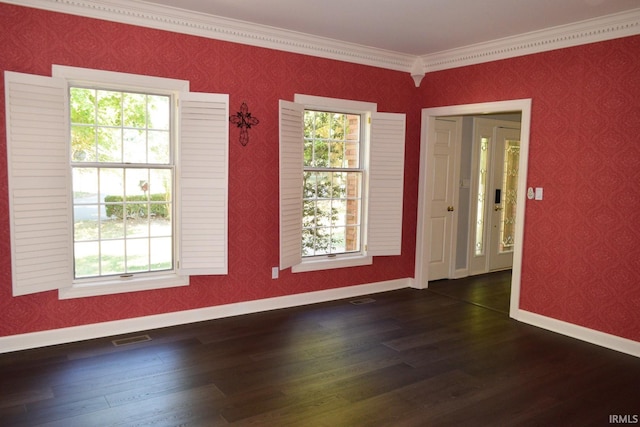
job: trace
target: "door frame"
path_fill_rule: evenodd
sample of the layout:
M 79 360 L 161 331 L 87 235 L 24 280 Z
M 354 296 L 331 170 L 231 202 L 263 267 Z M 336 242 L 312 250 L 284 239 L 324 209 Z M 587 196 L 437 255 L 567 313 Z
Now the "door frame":
M 521 112 L 521 134 L 518 185 L 518 207 L 516 218 L 516 229 L 511 286 L 510 309 L 509 314 L 514 320 L 518 318 L 519 308 L 525 216 L 527 177 L 531 112 L 531 98 L 502 101 L 436 107 L 422 109 L 421 120 L 420 163 L 419 178 L 415 260 L 415 267 L 413 287 L 419 289 L 426 289 L 428 285 L 428 272 L 429 246 L 427 240 L 427 234 L 425 217 L 427 210 L 425 194 L 428 174 L 426 168 L 428 162 L 426 157 L 430 140 L 435 117 L 448 116 L 478 115 L 496 113 L 504 113 L 517 111 Z

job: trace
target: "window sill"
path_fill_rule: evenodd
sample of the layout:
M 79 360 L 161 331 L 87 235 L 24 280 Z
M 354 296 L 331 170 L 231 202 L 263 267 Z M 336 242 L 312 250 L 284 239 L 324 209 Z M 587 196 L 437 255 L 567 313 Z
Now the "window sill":
M 116 277 L 104 280 L 89 282 L 75 283 L 71 287 L 59 289 L 59 299 L 67 299 L 96 296 L 150 290 L 160 289 L 172 287 L 189 286 L 189 276 L 180 276 L 174 273 L 167 273 L 156 275 L 146 275 L 142 277 L 132 277 L 124 278 Z
M 374 262 L 372 257 L 359 254 L 354 255 L 349 255 L 332 258 L 324 257 L 305 260 L 301 263 L 292 267 L 292 272 L 295 273 L 324 270 L 359 266 L 370 265 Z

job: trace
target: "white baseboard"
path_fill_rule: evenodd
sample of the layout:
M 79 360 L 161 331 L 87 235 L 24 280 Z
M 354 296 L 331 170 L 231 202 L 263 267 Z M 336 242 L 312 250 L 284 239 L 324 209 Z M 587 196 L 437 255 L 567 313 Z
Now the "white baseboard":
M 634 356 L 640 358 L 640 342 L 635 341 L 606 333 L 584 327 L 559 320 L 523 310 L 518 310 L 517 314 L 514 318 L 519 321 L 541 328 L 584 341 Z
M 119 335 L 153 329 L 259 312 L 356 297 L 410 287 L 412 279 L 407 278 L 381 282 L 271 298 L 169 313 L 79 326 L 52 330 L 0 337 L 0 353 L 5 353 L 22 350 L 110 336 Z
M 411 287 L 416 288 L 413 278 L 406 278 L 387 281 L 265 299 L 183 311 L 59 329 L 0 337 L 0 353 L 4 353 L 97 338 L 138 332 L 147 330 L 266 311 L 350 298 Z M 634 356 L 640 357 L 640 342 L 631 340 L 522 310 L 517 310 L 515 320 Z

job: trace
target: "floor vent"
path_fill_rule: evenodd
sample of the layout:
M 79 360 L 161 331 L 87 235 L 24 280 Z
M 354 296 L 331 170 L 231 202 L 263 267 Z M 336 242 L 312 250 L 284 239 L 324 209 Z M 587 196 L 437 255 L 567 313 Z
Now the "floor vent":
M 359 299 L 350 301 L 350 304 L 357 305 L 369 304 L 375 302 L 375 299 L 371 298 L 361 298 L 363 299 Z
M 113 345 L 117 347 L 149 341 L 151 341 L 151 338 L 147 335 L 139 335 L 141 336 L 137 336 L 125 338 L 114 340 L 112 341 Z

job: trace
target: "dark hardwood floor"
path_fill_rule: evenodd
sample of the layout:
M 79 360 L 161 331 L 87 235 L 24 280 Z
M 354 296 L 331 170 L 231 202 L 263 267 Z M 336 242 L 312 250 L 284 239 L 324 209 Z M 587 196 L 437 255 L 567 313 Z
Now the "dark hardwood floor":
M 442 280 L 430 282 L 428 287 L 429 291 L 457 299 L 486 308 L 507 314 L 509 313 L 511 280 L 511 270 L 504 270 L 490 273 L 478 276 L 474 276 L 453 280 Z
M 612 415 L 640 415 L 640 359 L 516 322 L 507 317 L 509 288 L 494 286 L 504 275 L 495 274 L 468 280 L 436 282 L 427 290 L 406 289 L 369 296 L 373 299 L 345 300 L 148 331 L 123 337 L 113 337 L 0 355 L 0 426 L 205 426 L 228 425 L 285 426 L 523 426 L 608 425 Z M 147 335 L 151 340 L 115 347 L 111 340 Z

